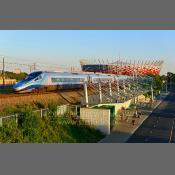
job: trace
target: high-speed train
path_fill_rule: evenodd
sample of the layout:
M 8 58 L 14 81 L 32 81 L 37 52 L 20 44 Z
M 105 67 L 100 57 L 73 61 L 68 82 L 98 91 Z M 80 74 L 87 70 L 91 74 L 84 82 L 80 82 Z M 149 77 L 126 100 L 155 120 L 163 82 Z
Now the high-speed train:
M 14 91 L 19 93 L 34 92 L 40 92 L 51 91 L 59 89 L 63 89 L 76 88 L 83 87 L 81 86 L 86 82 L 94 83 L 98 83 L 99 80 L 103 82 L 109 81 L 114 81 L 118 79 L 125 79 L 129 77 L 124 75 L 118 76 L 114 75 L 102 74 L 86 74 L 74 73 L 56 72 L 38 71 L 30 73 L 25 79 L 24 79 L 19 82 L 16 83 L 13 87 Z

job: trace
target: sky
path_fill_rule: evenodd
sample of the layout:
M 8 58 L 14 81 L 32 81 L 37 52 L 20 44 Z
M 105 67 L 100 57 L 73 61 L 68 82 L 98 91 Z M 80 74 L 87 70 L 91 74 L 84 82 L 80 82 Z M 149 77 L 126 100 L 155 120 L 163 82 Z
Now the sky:
M 4 56 L 7 61 L 13 61 L 22 63 L 29 62 L 37 62 L 46 64 L 61 65 L 74 66 L 79 65 L 79 59 L 93 59 L 116 60 L 119 58 L 125 60 L 163 60 L 164 62 L 162 69 L 162 74 L 168 71 L 175 72 L 175 30 L 0 30 L 0 60 Z

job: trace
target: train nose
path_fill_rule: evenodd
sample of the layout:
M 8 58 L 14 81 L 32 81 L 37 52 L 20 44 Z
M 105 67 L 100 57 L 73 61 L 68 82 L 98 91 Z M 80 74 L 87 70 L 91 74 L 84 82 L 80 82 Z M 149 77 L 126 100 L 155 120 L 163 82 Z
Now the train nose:
M 13 87 L 14 92 L 15 91 L 18 91 L 18 88 L 19 86 L 17 82 Z
M 25 83 L 23 82 L 20 82 L 16 83 L 13 87 L 14 92 L 15 91 L 19 91 L 21 86 Z

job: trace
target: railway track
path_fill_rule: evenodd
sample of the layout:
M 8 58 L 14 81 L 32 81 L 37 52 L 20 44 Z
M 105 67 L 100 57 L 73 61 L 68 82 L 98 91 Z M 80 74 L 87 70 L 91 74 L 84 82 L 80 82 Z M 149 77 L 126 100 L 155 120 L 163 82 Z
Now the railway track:
M 17 97 L 27 96 L 38 95 L 42 95 L 40 93 L 36 94 L 26 94 L 28 93 L 22 94 L 13 93 L 10 93 L 6 94 L 0 94 L 0 99 L 3 98 Z M 44 94 L 50 94 L 48 93 L 41 93 Z M 53 92 L 52 93 L 53 95 Z
M 52 94 L 57 94 L 67 92 L 73 92 L 78 90 L 82 90 L 80 89 L 72 89 L 74 90 L 70 89 L 72 90 L 60 90 L 56 91 L 44 92 L 40 93 L 42 92 L 38 93 L 12 93 L 0 94 L 0 99 L 7 98 L 16 97 L 31 96 L 43 95 Z

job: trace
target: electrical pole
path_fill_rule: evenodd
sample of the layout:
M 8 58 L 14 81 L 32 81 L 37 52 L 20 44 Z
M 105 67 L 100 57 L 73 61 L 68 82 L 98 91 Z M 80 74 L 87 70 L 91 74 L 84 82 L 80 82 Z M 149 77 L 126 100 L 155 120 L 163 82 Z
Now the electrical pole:
M 32 65 L 29 65 L 30 73 L 32 72 Z
M 3 88 L 5 88 L 5 74 L 4 69 L 5 69 L 4 56 L 3 58 L 3 63 L 2 74 L 3 84 Z
M 33 64 L 34 70 L 35 72 L 36 69 L 36 63 Z

